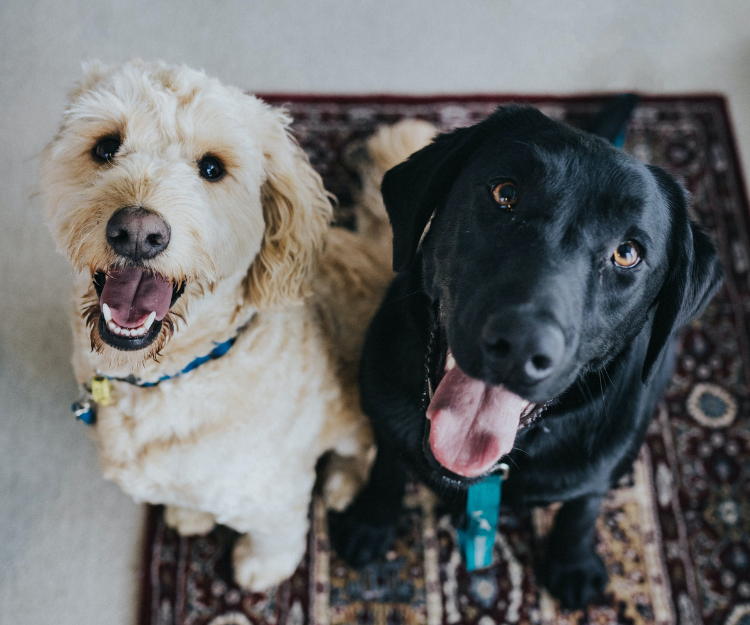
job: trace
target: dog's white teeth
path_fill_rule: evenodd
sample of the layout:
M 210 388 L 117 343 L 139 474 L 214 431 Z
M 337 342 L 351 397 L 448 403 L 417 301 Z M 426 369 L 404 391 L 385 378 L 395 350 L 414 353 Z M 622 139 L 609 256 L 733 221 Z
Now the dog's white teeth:
M 105 318 L 107 327 L 112 333 L 121 336 L 131 338 L 141 337 L 145 335 L 155 320 L 156 312 L 151 312 L 145 321 L 139 326 L 135 328 L 126 328 L 119 325 L 111 318 L 111 311 L 106 304 L 102 304 L 102 313 Z
M 456 364 L 455 360 L 452 354 L 449 354 L 446 360 L 446 370 L 452 370 L 455 368 Z

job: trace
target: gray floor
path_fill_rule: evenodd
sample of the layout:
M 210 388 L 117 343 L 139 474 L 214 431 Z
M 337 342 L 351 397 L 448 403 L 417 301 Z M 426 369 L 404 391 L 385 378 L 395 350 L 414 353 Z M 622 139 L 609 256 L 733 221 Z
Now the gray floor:
M 56 253 L 42 221 L 39 198 L 34 196 L 38 153 L 56 130 L 68 90 L 79 75 L 79 61 L 91 57 L 115 63 L 134 56 L 199 66 L 227 81 L 253 90 L 295 92 L 452 92 L 565 93 L 602 90 L 719 91 L 728 94 L 746 165 L 750 159 L 750 6 L 748 0 L 632 0 L 628 2 L 539 0 L 434 0 L 204 1 L 4 0 L 0 9 L 0 382 L 0 624 L 131 624 L 134 620 L 142 510 L 99 476 L 93 444 L 67 411 L 76 391 L 68 361 L 71 341 L 66 314 L 71 271 Z

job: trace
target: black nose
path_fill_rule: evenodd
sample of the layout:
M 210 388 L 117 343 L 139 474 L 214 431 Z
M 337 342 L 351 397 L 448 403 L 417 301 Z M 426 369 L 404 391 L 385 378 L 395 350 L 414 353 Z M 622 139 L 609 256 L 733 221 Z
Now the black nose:
M 140 207 L 124 207 L 114 213 L 107 224 L 106 231 L 107 241 L 117 254 L 136 262 L 153 258 L 167 248 L 170 240 L 170 228 L 163 218 L 151 211 Z
M 517 380 L 524 384 L 534 384 L 550 376 L 562 361 L 565 348 L 565 337 L 559 325 L 547 318 L 524 312 L 513 310 L 494 314 L 488 319 L 482 331 L 483 349 L 489 364 L 505 378 Z

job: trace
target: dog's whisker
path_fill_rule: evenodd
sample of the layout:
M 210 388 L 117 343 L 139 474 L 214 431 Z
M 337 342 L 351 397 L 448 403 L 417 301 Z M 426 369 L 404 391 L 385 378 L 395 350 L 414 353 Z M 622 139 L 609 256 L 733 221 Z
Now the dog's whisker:
M 602 381 L 601 368 L 598 372 L 598 377 L 600 385 L 602 400 L 603 407 L 606 420 L 609 422 L 609 418 L 607 413 L 606 398 Z
M 520 468 L 515 461 L 515 460 L 509 455 L 504 456 L 517 467 L 515 468 Z

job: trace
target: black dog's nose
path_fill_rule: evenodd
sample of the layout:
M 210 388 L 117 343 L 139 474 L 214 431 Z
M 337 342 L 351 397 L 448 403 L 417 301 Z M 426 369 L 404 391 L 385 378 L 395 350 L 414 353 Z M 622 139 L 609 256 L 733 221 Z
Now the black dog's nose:
M 550 376 L 555 370 L 562 360 L 565 348 L 564 334 L 558 324 L 552 321 L 519 311 L 509 311 L 501 313 L 496 313 L 489 318 L 482 331 L 483 349 L 490 363 L 507 378 L 511 378 L 526 384 L 533 384 Z
M 116 211 L 109 220 L 106 229 L 107 241 L 117 254 L 137 262 L 153 258 L 167 248 L 170 240 L 170 229 L 165 220 L 156 213 L 140 207 L 125 207 Z

